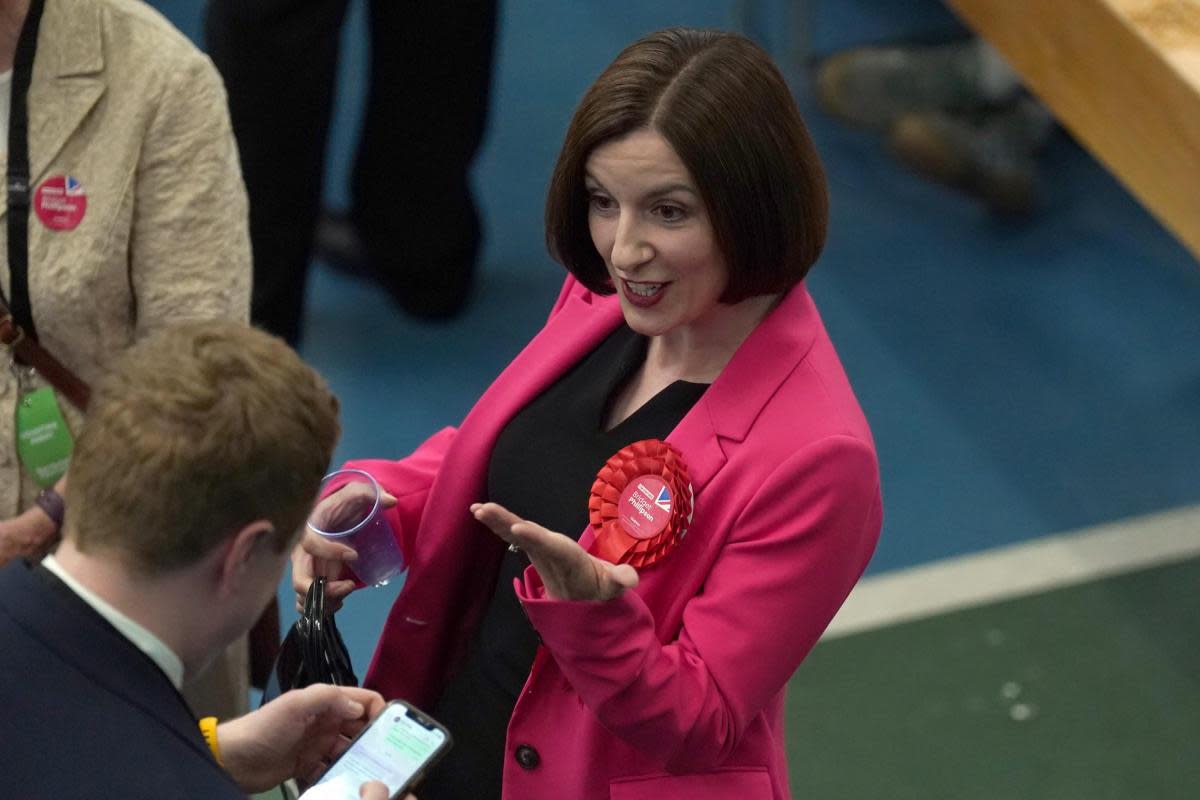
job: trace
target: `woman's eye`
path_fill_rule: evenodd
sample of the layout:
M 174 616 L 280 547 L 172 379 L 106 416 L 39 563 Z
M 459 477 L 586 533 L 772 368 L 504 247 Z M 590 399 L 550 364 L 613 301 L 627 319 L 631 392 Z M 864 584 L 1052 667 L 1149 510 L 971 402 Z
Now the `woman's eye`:
M 589 198 L 589 203 L 594 210 L 603 211 L 611 210 L 615 205 L 612 199 L 604 195 L 596 194 L 592 194 Z
M 660 205 L 655 210 L 658 216 L 666 222 L 677 222 L 682 220 L 686 217 L 686 213 L 684 209 L 678 206 L 672 205 Z

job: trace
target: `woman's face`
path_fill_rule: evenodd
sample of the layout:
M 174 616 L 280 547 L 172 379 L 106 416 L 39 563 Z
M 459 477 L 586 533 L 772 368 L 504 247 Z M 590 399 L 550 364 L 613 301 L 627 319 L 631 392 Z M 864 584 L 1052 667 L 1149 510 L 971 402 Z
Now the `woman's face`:
M 592 241 L 604 261 L 618 294 L 625 319 L 631 328 L 646 336 L 658 336 L 702 324 L 715 312 L 728 280 L 728 270 L 697 187 L 670 144 L 653 130 L 641 129 L 597 147 L 587 158 L 585 184 L 589 197 L 588 219 Z

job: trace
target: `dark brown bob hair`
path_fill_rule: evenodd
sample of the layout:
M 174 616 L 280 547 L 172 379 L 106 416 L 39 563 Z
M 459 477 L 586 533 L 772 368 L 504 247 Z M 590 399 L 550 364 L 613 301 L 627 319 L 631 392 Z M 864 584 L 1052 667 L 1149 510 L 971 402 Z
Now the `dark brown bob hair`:
M 828 214 L 828 200 L 823 168 L 787 84 L 767 54 L 747 38 L 726 32 L 677 28 L 652 33 L 627 47 L 588 89 L 572 119 L 549 186 L 545 215 L 547 246 L 551 254 L 593 292 L 613 293 L 603 259 L 592 242 L 588 225 L 588 194 L 584 186 L 586 161 L 597 147 L 642 128 L 654 129 L 670 144 L 697 184 L 729 271 L 729 282 L 721 300 L 729 304 L 757 295 L 786 291 L 804 278 L 824 247 Z

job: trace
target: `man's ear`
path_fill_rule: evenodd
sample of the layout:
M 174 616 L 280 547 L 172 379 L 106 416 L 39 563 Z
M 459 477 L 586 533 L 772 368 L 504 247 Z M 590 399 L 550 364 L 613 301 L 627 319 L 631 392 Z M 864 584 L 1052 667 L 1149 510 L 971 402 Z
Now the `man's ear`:
M 274 532 L 274 527 L 268 520 L 260 519 L 247 524 L 240 529 L 228 540 L 219 564 L 221 589 L 223 594 L 236 589 L 246 578 L 246 571 L 255 557 L 261 554 L 262 549 L 270 546 L 270 538 Z

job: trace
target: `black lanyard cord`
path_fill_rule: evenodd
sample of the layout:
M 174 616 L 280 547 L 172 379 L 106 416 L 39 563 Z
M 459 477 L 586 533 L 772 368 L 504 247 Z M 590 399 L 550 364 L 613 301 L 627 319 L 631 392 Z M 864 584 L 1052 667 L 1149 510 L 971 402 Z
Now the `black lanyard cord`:
M 15 321 L 30 337 L 36 338 L 28 289 L 28 223 L 31 200 L 27 100 L 44 4 L 44 0 L 32 0 L 18 40 L 13 67 L 8 135 L 7 196 L 8 215 L 7 226 L 7 251 L 10 274 L 11 302 L 7 303 Z M 0 290 L 0 303 L 5 300 Z

